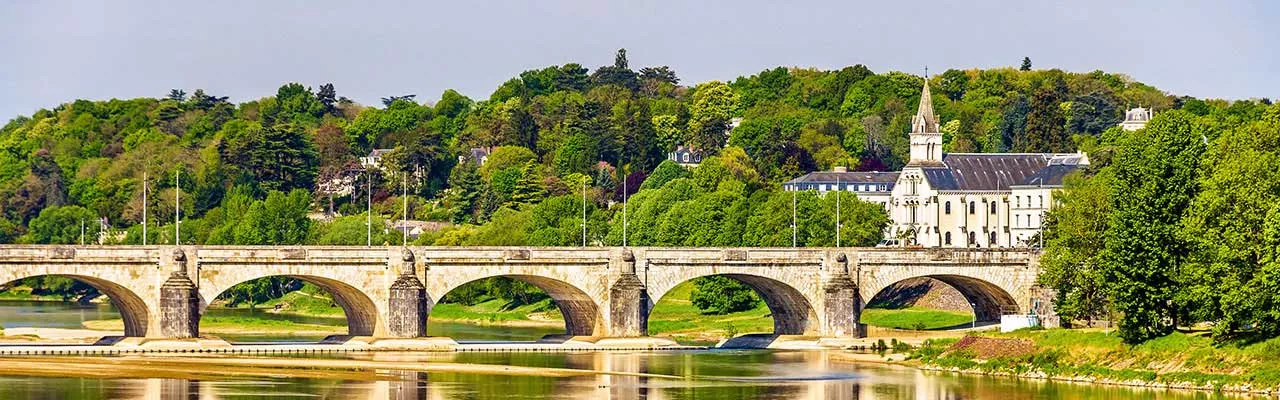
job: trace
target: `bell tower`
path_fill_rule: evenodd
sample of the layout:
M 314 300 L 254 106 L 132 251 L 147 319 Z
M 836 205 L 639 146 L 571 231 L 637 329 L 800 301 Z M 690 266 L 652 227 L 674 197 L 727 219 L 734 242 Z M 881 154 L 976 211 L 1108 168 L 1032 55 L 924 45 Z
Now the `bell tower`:
M 927 77 L 922 90 L 917 114 L 912 118 L 912 129 L 909 135 L 910 145 L 910 159 L 907 166 L 942 166 L 942 148 L 943 138 L 933 111 L 931 95 Z

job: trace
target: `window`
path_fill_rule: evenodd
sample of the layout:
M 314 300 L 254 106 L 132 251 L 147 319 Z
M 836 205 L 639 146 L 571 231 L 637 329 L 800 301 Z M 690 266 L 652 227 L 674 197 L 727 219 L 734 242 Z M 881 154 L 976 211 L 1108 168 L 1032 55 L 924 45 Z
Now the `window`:
M 994 201 L 993 200 L 990 204 L 990 214 L 997 214 L 997 203 Z
M 1021 216 L 1019 215 L 1015 215 L 1015 220 L 1014 227 L 1020 227 L 1021 225 Z
M 951 232 L 946 232 L 944 236 L 945 245 L 951 245 L 952 243 L 952 237 Z
M 1044 208 L 1044 202 L 1043 195 L 1037 197 L 1039 197 L 1039 202 L 1040 208 Z
M 945 210 L 945 214 L 950 215 L 951 213 L 951 203 L 950 201 L 946 201 L 944 206 Z
M 879 191 L 886 191 L 887 185 L 883 184 L 879 185 Z
M 689 154 L 687 153 L 682 154 L 683 162 L 689 162 Z
M 994 232 L 990 232 L 989 236 L 990 236 L 989 240 L 989 244 L 994 247 L 996 245 L 997 241 L 997 233 L 993 231 Z
M 971 201 L 969 203 L 969 211 L 968 209 L 969 214 L 975 214 L 975 210 L 976 210 L 975 206 L 975 202 Z
M 968 233 L 968 243 L 971 247 L 972 246 L 977 244 L 976 237 L 976 233 L 972 231 Z

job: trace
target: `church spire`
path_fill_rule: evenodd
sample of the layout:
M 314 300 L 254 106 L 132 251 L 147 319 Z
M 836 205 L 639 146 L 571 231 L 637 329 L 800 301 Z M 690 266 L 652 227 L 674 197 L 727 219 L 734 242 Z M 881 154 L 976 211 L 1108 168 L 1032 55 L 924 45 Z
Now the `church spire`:
M 916 116 L 913 118 L 912 133 L 936 133 L 940 131 L 933 111 L 931 93 L 927 78 L 922 90 L 920 101 Z
M 942 138 L 932 105 L 932 99 L 927 79 L 925 80 L 917 113 L 912 120 L 912 129 L 909 135 L 910 145 L 910 159 L 907 166 L 932 166 L 941 165 L 943 160 L 942 147 Z

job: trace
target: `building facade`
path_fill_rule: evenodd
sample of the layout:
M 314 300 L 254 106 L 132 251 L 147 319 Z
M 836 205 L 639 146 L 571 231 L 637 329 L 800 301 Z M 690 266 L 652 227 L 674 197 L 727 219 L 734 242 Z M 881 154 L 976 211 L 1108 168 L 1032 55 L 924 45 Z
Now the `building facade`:
M 1126 112 L 1125 119 L 1118 125 L 1126 131 L 1134 131 L 1140 129 L 1142 129 L 1153 116 L 1153 111 L 1149 108 L 1138 107 L 1129 110 Z
M 838 179 L 860 188 L 865 183 L 850 174 L 867 174 L 865 181 L 876 181 L 876 188 L 887 187 L 888 192 L 856 192 L 862 199 L 885 205 L 891 221 L 885 233 L 886 239 L 900 239 L 903 243 L 928 247 L 984 248 L 1037 246 L 1044 215 L 1054 203 L 1053 197 L 1066 175 L 1089 163 L 1085 153 L 943 153 L 943 137 L 933 111 L 930 91 L 927 83 L 923 89 L 917 115 L 913 118 L 910 136 L 910 160 L 901 172 L 842 173 L 832 172 L 814 172 L 784 184 L 785 190 L 850 190 L 848 186 L 830 182 Z M 879 181 L 891 178 L 893 182 L 879 187 Z

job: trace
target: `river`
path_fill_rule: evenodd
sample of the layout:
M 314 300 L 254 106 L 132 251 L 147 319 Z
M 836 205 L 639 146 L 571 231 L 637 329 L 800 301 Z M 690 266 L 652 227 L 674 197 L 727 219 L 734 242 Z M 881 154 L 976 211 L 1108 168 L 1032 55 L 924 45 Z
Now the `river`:
M 316 377 L 305 374 L 274 373 L 183 379 L 104 375 L 90 377 L 21 376 L 6 372 L 0 364 L 0 399 L 108 399 L 129 398 L 256 399 L 279 398 L 377 399 L 867 399 L 1081 399 L 1112 398 L 1155 399 L 1214 399 L 1235 397 L 1204 392 L 1153 390 L 928 372 L 904 367 L 851 361 L 846 352 L 826 352 L 710 350 L 706 351 L 531 353 L 357 353 L 334 357 L 425 365 L 435 363 L 492 366 L 492 369 L 445 372 L 418 372 L 393 369 L 336 373 L 336 377 Z M 23 326 L 77 328 L 81 321 L 119 317 L 109 306 L 76 307 L 64 303 L 0 302 L 0 323 L 7 328 Z M 512 328 L 432 323 L 439 326 L 433 333 L 449 331 L 474 340 L 518 340 L 535 338 L 545 333 L 545 328 Z M 504 366 L 571 369 L 645 374 L 641 376 L 594 374 L 575 376 L 520 375 L 504 371 Z M 281 340 L 264 336 L 244 338 L 259 341 Z

